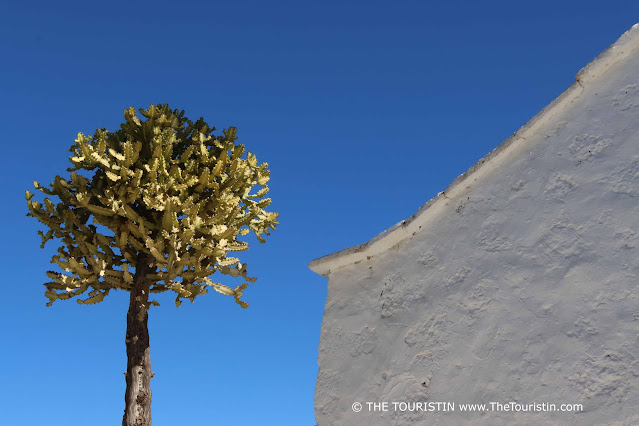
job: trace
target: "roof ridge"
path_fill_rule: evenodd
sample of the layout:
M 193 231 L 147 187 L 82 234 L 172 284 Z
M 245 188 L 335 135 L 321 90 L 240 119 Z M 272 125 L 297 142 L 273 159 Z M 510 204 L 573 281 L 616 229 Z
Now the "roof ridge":
M 383 252 L 415 234 L 446 206 L 444 201 L 470 188 L 469 178 L 476 181 L 489 171 L 488 164 L 495 166 L 503 161 L 526 143 L 526 139 L 539 131 L 547 122 L 573 104 L 587 86 L 604 74 L 639 48 L 639 23 L 634 25 L 610 46 L 584 67 L 576 74 L 575 82 L 507 139 L 458 177 L 444 190 L 420 207 L 418 211 L 410 217 L 377 235 L 367 242 L 313 260 L 308 265 L 311 270 L 326 277 L 333 271 L 347 265 L 354 264 Z

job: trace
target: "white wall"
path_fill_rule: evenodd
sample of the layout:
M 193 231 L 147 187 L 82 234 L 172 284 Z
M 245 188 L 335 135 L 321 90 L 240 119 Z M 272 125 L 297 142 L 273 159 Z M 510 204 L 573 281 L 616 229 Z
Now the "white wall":
M 478 180 L 446 202 L 446 208 L 408 240 L 369 259 L 331 271 L 319 353 L 319 375 L 316 387 L 316 416 L 319 425 L 510 424 L 639 424 L 639 55 L 632 55 L 585 87 L 572 105 L 551 117 L 546 116 L 540 129 L 515 152 L 496 154 L 510 156 Z M 584 413 L 518 412 L 461 413 L 458 403 L 583 403 Z M 455 402 L 455 412 L 398 412 L 390 405 L 386 412 L 370 412 L 365 402 L 414 402 Z M 351 410 L 354 402 L 365 404 L 361 413 Z

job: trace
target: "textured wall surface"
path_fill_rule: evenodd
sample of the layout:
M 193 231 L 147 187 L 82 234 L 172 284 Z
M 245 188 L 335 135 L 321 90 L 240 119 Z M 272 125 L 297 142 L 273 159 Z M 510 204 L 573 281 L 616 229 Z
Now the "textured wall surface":
M 315 414 L 319 425 L 512 424 L 639 424 L 639 55 L 634 55 L 585 88 L 571 106 L 552 117 L 506 161 L 445 202 L 445 209 L 414 235 L 382 253 L 331 272 L 319 352 L 319 374 L 316 387 Z M 581 413 L 488 411 L 483 413 L 460 412 L 458 403 L 583 403 Z M 365 402 L 430 402 L 455 402 L 455 411 L 398 411 L 391 404 L 386 411 L 372 411 Z M 353 412 L 352 403 L 364 403 L 362 412 Z

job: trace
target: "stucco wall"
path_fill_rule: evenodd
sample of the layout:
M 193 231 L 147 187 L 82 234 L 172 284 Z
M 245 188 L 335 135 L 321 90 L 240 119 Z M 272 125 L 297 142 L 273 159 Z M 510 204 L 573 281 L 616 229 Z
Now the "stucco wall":
M 639 424 L 639 150 L 639 55 L 633 55 L 585 87 L 575 101 L 552 117 L 545 117 L 542 127 L 519 148 L 503 155 L 510 157 L 459 192 L 414 235 L 382 253 L 330 272 L 326 305 L 319 351 L 319 374 L 316 387 L 316 417 L 319 425 L 510 424 Z M 583 403 L 583 413 L 490 411 L 483 413 L 461 413 L 459 403 Z M 391 402 L 428 402 L 455 402 L 455 412 L 397 411 Z M 372 411 L 366 402 L 389 402 L 388 411 Z M 353 412 L 352 403 L 364 404 L 361 412 Z

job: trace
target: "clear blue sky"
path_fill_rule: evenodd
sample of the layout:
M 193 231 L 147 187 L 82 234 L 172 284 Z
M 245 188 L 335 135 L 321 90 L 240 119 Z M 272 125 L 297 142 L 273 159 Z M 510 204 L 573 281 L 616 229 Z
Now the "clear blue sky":
M 10 425 L 116 425 L 121 421 L 124 405 L 126 359 L 124 339 L 128 293 L 114 293 L 94 307 L 63 300 L 46 309 L 43 284 L 55 243 L 41 251 L 37 220 L 28 218 L 24 193 L 35 179 L 48 184 L 56 174 L 66 173 L 68 150 L 78 132 L 92 133 L 97 128 L 117 129 L 125 108 L 166 102 L 195 119 L 202 116 L 219 130 L 236 125 L 240 142 L 271 166 L 271 209 L 280 212 L 280 225 L 265 245 L 254 245 L 243 258 L 258 281 L 244 293 L 250 308 L 242 311 L 232 299 L 213 292 L 177 309 L 168 296 L 150 314 L 154 425 L 315 425 L 313 405 L 319 337 L 328 280 L 307 269 L 309 260 L 364 242 L 407 217 L 524 124 L 572 83 L 577 72 L 639 20 L 639 4 L 635 1 L 487 1 L 483 2 L 369 1 L 86 2 L 4 2 L 0 8 L 2 132 L 3 268 L 1 375 L 2 424 Z

